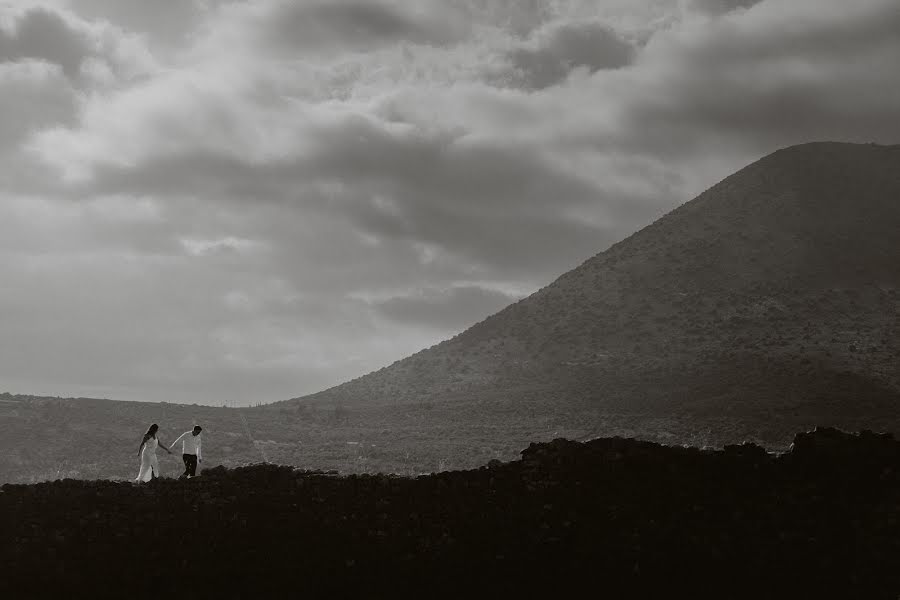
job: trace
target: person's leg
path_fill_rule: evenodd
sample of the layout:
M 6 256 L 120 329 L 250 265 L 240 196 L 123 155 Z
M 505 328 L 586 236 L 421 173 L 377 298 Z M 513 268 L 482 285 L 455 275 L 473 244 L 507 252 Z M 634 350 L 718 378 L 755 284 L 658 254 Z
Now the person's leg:
M 150 467 L 148 457 L 142 452 L 141 458 L 141 462 L 138 475 L 135 481 L 141 483 L 147 481 L 147 477 Z
M 190 473 L 190 477 L 194 477 L 196 474 L 197 465 L 198 463 L 198 459 L 196 455 L 189 455 L 188 469 Z
M 185 467 L 185 471 L 179 478 L 179 479 L 191 476 L 190 459 L 191 455 L 187 454 L 183 454 L 182 456 Z

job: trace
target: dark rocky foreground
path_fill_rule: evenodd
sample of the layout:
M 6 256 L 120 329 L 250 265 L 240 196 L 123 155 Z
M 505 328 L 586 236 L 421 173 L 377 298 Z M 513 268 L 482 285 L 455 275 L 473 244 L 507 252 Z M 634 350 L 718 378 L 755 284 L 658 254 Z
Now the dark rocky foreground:
M 617 438 L 578 443 L 562 440 L 530 446 L 516 462 L 413 478 L 361 475 L 344 476 L 266 465 L 233 469 L 213 468 L 191 481 L 162 480 L 141 487 L 118 482 L 66 480 L 33 485 L 4 485 L 0 494 L 0 593 L 5 597 L 154 597 L 193 590 L 192 597 L 309 597 L 310 593 L 344 596 L 490 596 L 498 598 L 579 591 L 593 597 L 706 597 L 727 598 L 816 597 L 897 598 L 900 586 L 900 444 L 889 435 L 821 430 L 798 435 L 790 453 L 775 456 L 754 445 L 727 447 L 721 451 L 674 447 Z

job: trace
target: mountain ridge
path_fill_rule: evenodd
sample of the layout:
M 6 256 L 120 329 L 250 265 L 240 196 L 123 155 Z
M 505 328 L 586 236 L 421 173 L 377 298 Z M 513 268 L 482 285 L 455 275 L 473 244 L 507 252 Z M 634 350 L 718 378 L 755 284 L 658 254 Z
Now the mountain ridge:
M 629 372 L 652 373 L 679 368 L 750 342 L 759 345 L 734 360 L 754 363 L 770 351 L 785 363 L 820 361 L 820 371 L 862 377 L 866 387 L 885 388 L 885 396 L 895 396 L 899 374 L 891 365 L 900 354 L 889 336 L 876 336 L 879 328 L 897 332 L 898 322 L 888 317 L 900 304 L 900 248 L 891 235 L 900 225 L 900 168 L 900 147 L 817 142 L 781 149 L 745 167 L 639 231 L 590 258 L 541 289 L 449 339 L 377 371 L 293 402 L 326 402 L 344 404 L 438 401 L 530 384 L 567 393 L 572 397 L 609 396 L 609 385 L 575 392 L 569 379 L 585 382 L 585 366 L 594 368 L 606 378 Z M 847 318 L 859 304 L 869 322 L 860 329 Z M 854 345 L 870 353 L 865 362 L 846 356 Z M 821 326 L 822 316 L 840 314 L 844 322 Z M 843 330 L 850 339 L 844 344 L 838 337 Z M 797 338 L 813 342 L 800 348 Z M 711 338 L 729 336 L 717 345 Z

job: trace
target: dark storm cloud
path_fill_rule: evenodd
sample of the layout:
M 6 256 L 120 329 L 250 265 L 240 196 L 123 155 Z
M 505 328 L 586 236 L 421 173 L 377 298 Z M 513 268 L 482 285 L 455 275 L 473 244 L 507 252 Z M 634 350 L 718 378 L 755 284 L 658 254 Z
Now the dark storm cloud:
M 313 163 L 312 172 L 329 173 L 356 188 L 360 198 L 346 207 L 348 217 L 362 229 L 380 236 L 432 243 L 474 264 L 515 273 L 546 273 L 562 260 L 570 262 L 602 245 L 612 242 L 607 231 L 566 217 L 566 210 L 601 202 L 608 204 L 630 204 L 623 198 L 611 198 L 576 174 L 564 172 L 527 149 L 495 144 L 471 143 L 464 139 L 449 142 L 440 138 L 427 144 L 418 139 L 407 144 L 377 133 L 351 152 L 344 152 L 339 143 Z M 639 213 L 643 210 L 638 203 L 633 210 Z
M 635 53 L 633 45 L 604 23 L 574 23 L 556 25 L 530 44 L 511 51 L 509 57 L 516 72 L 511 76 L 512 81 L 529 89 L 541 89 L 560 83 L 576 68 L 583 67 L 592 73 L 602 69 L 617 69 L 632 63 Z
M 105 165 L 97 168 L 95 177 L 89 184 L 70 188 L 77 196 L 89 197 L 93 194 L 115 194 L 124 193 L 151 194 L 163 197 L 214 196 L 223 201 L 236 198 L 257 199 L 262 202 L 283 201 L 290 197 L 290 187 L 304 180 L 295 161 L 274 161 L 264 164 L 257 164 L 224 153 L 193 151 L 169 156 L 155 156 L 144 161 L 138 166 L 116 165 Z
M 361 50 L 400 41 L 424 44 L 445 44 L 459 39 L 461 33 L 453 22 L 443 22 L 428 15 L 418 15 L 406 5 L 393 4 L 376 0 L 308 0 L 301 2 L 283 2 L 267 18 L 270 22 L 265 31 L 267 42 L 286 49 L 303 50 L 341 48 Z
M 688 3 L 692 9 L 715 15 L 725 14 L 740 8 L 748 8 L 761 2 L 763 0 L 690 0 Z
M 140 39 L 106 23 L 89 23 L 68 12 L 55 9 L 51 6 L 27 6 L 18 10 L 9 6 L 0 6 L 0 63 L 43 62 L 59 68 L 74 86 L 83 89 L 109 84 L 118 77 L 130 78 L 147 72 L 152 66 L 152 59 L 143 47 Z
M 543 0 L 441 0 L 460 14 L 464 15 L 466 22 L 477 24 L 487 24 L 497 27 L 501 27 L 518 37 L 525 37 L 543 24 L 553 19 L 561 10 L 562 6 Z
M 382 239 L 431 244 L 459 259 L 485 269 L 550 276 L 561 262 L 568 265 L 614 242 L 623 229 L 599 227 L 566 215 L 569 210 L 601 205 L 610 216 L 631 226 L 655 215 L 658 208 L 623 190 L 612 193 L 554 165 L 533 150 L 497 143 L 470 142 L 465 136 L 446 134 L 396 133 L 375 120 L 353 117 L 307 131 L 311 153 L 302 157 L 256 164 L 223 154 L 204 153 L 159 157 L 135 167 L 105 166 L 81 193 L 87 195 L 133 193 L 227 199 L 252 206 L 275 201 L 308 212 L 326 211 L 340 215 L 360 231 Z M 329 196 L 321 189 L 329 183 L 339 184 L 341 192 Z
M 896 142 L 900 137 L 900 81 L 895 68 L 900 62 L 900 10 L 890 2 L 868 2 L 856 13 L 846 14 L 823 5 L 820 14 L 801 14 L 783 22 L 771 3 L 758 5 L 759 10 L 742 21 L 720 21 L 693 33 L 650 41 L 646 56 L 648 71 L 658 76 L 642 83 L 644 93 L 629 105 L 622 130 L 646 152 L 668 153 L 703 152 L 703 144 L 716 140 L 728 140 L 728 146 L 768 150 L 805 140 L 830 140 Z
M 230 0 L 154 0 L 150 3 L 146 0 L 69 0 L 70 7 L 81 16 L 88 19 L 109 21 L 127 30 L 147 34 L 155 40 L 162 42 L 159 47 L 170 46 L 175 43 L 182 44 L 188 41 L 191 33 L 203 23 L 203 18 L 220 5 L 227 3 Z
M 408 324 L 454 331 L 461 330 L 477 322 L 498 311 L 518 299 L 505 293 L 476 286 L 461 286 L 444 290 L 434 289 L 426 289 L 411 295 L 399 296 L 375 302 L 376 310 L 382 315 L 394 321 Z
M 0 29 L 0 61 L 18 61 L 24 58 L 42 60 L 59 65 L 69 77 L 76 77 L 82 62 L 93 53 L 92 45 L 83 32 L 76 29 L 59 14 L 48 9 L 37 7 L 23 13 L 13 20 L 10 30 Z

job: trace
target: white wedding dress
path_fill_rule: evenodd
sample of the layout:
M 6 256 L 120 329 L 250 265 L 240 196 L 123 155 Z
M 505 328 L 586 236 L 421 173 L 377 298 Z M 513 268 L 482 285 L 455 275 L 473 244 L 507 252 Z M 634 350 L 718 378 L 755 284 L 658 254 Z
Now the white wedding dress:
M 156 453 L 158 445 L 158 441 L 156 437 L 151 437 L 144 445 L 141 454 L 141 464 L 139 474 L 135 481 L 138 482 L 149 482 L 153 476 L 159 477 L 159 465 Z

